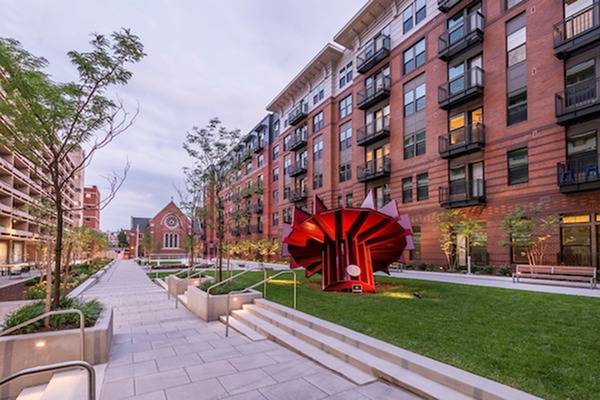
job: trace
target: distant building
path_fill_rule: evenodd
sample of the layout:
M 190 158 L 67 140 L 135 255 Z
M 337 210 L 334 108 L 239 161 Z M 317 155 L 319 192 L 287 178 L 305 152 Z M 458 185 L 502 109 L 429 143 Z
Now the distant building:
M 129 252 L 131 258 L 146 256 L 159 256 L 157 257 L 185 255 L 184 241 L 191 228 L 189 220 L 182 212 L 173 201 L 171 201 L 152 218 L 140 217 L 131 217 L 131 228 L 128 232 Z
M 97 186 L 93 185 L 93 186 L 84 188 L 83 211 L 83 226 L 97 230 L 99 230 L 100 226 L 100 193 Z

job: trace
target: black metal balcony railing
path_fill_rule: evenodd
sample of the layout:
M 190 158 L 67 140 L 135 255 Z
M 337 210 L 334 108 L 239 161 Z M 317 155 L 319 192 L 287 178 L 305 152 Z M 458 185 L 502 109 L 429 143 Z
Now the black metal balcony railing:
M 357 72 L 363 74 L 368 71 L 389 55 L 391 44 L 390 36 L 380 34 L 380 35 L 364 46 L 360 53 L 357 56 Z
M 287 149 L 287 150 L 292 151 L 296 151 L 307 146 L 307 135 L 304 133 L 301 134 L 294 134 L 291 138 L 288 144 Z
M 290 192 L 290 200 L 293 202 L 299 202 L 307 199 L 307 193 L 305 189 L 297 189 Z
M 453 7 L 461 1 L 459 0 L 438 0 L 438 9 L 442 12 L 446 13 L 447 12 Z
M 307 172 L 307 163 L 306 159 L 303 159 L 303 160 L 292 163 L 288 168 L 287 172 L 289 177 L 294 177 L 299 175 L 304 174 Z
M 252 148 L 255 154 L 256 153 L 260 153 L 264 148 L 264 141 L 262 140 L 258 140 L 253 143 Z
M 390 158 L 386 156 L 366 162 L 364 165 L 358 166 L 357 176 L 358 182 L 365 182 L 371 180 L 389 176 L 391 171 L 390 164 Z
M 591 46 L 598 45 L 600 40 L 600 3 L 596 3 L 561 21 L 554 25 L 553 31 L 555 55 L 559 58 L 563 59 L 568 57 Z
M 464 24 L 447 31 L 440 35 L 438 41 L 438 57 L 443 60 L 447 61 L 476 44 L 482 43 L 483 39 L 483 33 L 485 25 L 485 19 L 483 15 L 479 10 L 467 15 Z
M 373 105 L 389 97 L 390 94 L 391 82 L 390 78 L 387 76 L 377 78 L 370 83 L 366 85 L 363 89 L 358 92 L 358 108 L 363 110 L 368 108 Z
M 242 156 L 241 157 L 242 161 L 246 161 L 252 158 L 253 152 L 253 151 L 250 147 L 242 152 Z
M 570 86 L 566 90 L 555 95 L 555 102 L 557 122 L 562 125 L 566 125 L 575 122 L 580 122 L 600 114 L 600 78 L 592 78 Z
M 241 195 L 244 199 L 245 198 L 251 197 L 254 192 L 254 188 L 251 186 L 244 188 L 241 193 Z
M 441 206 L 445 208 L 453 208 L 469 206 L 485 203 L 486 199 L 485 190 L 485 180 L 481 179 L 469 180 L 461 179 L 459 180 L 451 181 L 448 186 L 443 187 L 439 187 L 439 201 Z
M 241 235 L 241 231 L 240 228 L 234 228 L 230 230 L 230 234 L 233 236 L 239 236 Z
M 559 188 L 562 193 L 569 193 L 595 189 L 600 189 L 600 171 L 598 154 L 595 151 L 583 156 L 568 160 L 564 163 L 557 163 L 557 177 Z
M 484 82 L 484 72 L 482 68 L 478 67 L 473 67 L 466 70 L 464 74 L 449 81 L 438 88 L 438 101 L 440 108 L 445 109 L 464 103 L 480 96 L 483 94 Z
M 482 124 L 476 124 L 472 125 L 468 125 L 458 129 L 453 130 L 439 137 L 439 154 L 444 159 L 461 155 L 480 150 L 485 146 L 485 126 Z
M 256 203 L 258 204 L 254 204 L 253 208 L 253 212 L 256 214 L 262 214 L 263 212 L 263 204 L 261 203 Z
M 289 124 L 294 125 L 295 125 L 308 115 L 308 104 L 304 102 L 301 102 L 292 108 L 288 115 L 288 120 Z
M 389 137 L 390 128 L 389 127 L 390 118 L 388 114 L 388 116 L 377 118 L 369 123 L 362 127 L 357 130 L 357 144 L 360 146 L 366 146 L 379 140 Z

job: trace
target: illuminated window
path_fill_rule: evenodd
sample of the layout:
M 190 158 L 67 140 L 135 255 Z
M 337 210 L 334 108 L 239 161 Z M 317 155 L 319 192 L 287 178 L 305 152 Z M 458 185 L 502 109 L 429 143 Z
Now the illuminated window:
M 590 215 L 577 215 L 573 216 L 563 216 L 561 221 L 563 224 L 584 223 L 589 223 L 590 221 Z M 598 215 L 597 218 L 598 220 Z

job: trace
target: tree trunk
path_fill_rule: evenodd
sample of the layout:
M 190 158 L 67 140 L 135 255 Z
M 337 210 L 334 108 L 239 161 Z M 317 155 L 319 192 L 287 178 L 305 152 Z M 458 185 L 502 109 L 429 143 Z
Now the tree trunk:
M 61 280 L 62 254 L 64 223 L 64 212 L 62 202 L 62 195 L 59 187 L 55 183 L 55 197 L 56 219 L 56 230 L 54 255 L 55 259 L 54 272 L 54 278 L 53 309 L 59 309 L 60 301 L 61 290 L 60 286 Z
M 73 260 L 71 260 L 72 256 L 72 249 L 73 245 L 74 244 L 70 243 L 67 247 L 67 251 L 64 264 L 64 280 L 63 284 L 65 291 L 68 290 L 68 284 L 70 273 L 71 263 L 72 265 Z
M 51 248 L 51 243 L 47 243 L 48 249 L 47 247 L 46 256 L 44 262 L 46 278 L 45 289 L 46 289 L 44 313 L 48 313 L 51 309 L 51 303 L 52 281 L 52 266 L 51 251 L 50 246 Z M 44 319 L 44 324 L 47 329 L 50 325 L 50 318 L 49 316 Z

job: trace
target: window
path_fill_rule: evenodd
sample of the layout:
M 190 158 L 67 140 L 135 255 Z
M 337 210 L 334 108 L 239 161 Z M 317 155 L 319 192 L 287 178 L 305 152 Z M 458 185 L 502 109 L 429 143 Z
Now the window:
M 419 24 L 422 21 L 426 18 L 426 0 L 416 0 L 415 3 L 415 25 Z
M 164 236 L 164 243 L 163 248 L 179 248 L 179 236 L 178 234 L 170 233 L 166 233 Z
M 292 160 L 291 162 L 291 157 L 289 154 L 284 157 L 284 168 L 283 170 L 284 174 L 287 174 L 290 166 L 291 166 Z
M 425 140 L 426 136 L 425 134 L 425 130 L 421 130 L 417 132 L 413 132 L 405 133 L 404 140 L 404 159 L 409 159 L 413 157 L 425 154 L 426 150 L 426 144 Z
M 277 226 L 279 222 L 279 214 L 278 212 L 274 212 L 272 215 L 272 224 L 273 226 Z
M 276 120 L 273 124 L 273 131 L 274 137 L 277 137 L 279 135 L 280 125 L 280 120 Z
M 405 34 L 410 31 L 413 27 L 413 6 L 412 4 L 406 8 L 403 12 L 402 14 L 403 28 L 403 33 Z
M 351 193 L 347 193 L 346 196 L 345 202 L 347 207 L 352 207 L 353 205 L 353 194 Z
M 272 158 L 273 160 L 277 160 L 279 156 L 280 152 L 280 147 L 277 143 L 277 145 L 274 145 L 272 149 Z
M 290 208 L 287 208 L 282 211 L 283 222 L 287 224 L 290 224 L 292 221 L 292 212 Z
M 351 114 L 352 110 L 352 95 L 348 95 L 348 96 L 342 99 L 339 103 L 339 115 L 340 119 L 345 117 Z
M 524 26 L 512 33 L 507 36 L 508 66 L 509 67 L 525 60 L 526 58 L 526 26 Z
M 337 197 L 337 207 L 340 208 L 341 208 L 343 204 L 342 203 L 342 196 L 340 195 L 338 196 Z
M 340 182 L 344 182 L 350 180 L 352 175 L 351 172 L 351 163 L 345 163 L 340 165 L 339 172 L 339 180 Z
M 528 148 L 523 148 L 521 149 L 514 150 L 507 153 L 508 165 L 508 184 L 511 185 L 517 184 L 524 183 L 528 182 Z
M 429 198 L 428 195 L 428 173 L 423 173 L 418 175 L 417 176 L 417 201 L 427 200 Z
M 353 69 L 352 62 L 350 62 L 344 67 L 340 69 L 339 74 L 339 87 L 341 88 L 352 81 L 353 73 Z
M 274 204 L 277 204 L 279 201 L 279 191 L 277 190 L 273 190 L 272 195 L 272 200 Z
M 313 105 L 317 104 L 318 103 L 322 100 L 323 100 L 325 92 L 325 81 L 323 81 L 317 85 L 313 91 Z
M 272 180 L 273 182 L 277 182 L 279 179 L 279 171 L 280 173 L 279 167 L 274 167 L 272 171 Z
M 291 139 L 291 135 L 286 135 L 284 138 L 284 150 L 286 151 L 288 150 Z
M 252 163 L 250 160 L 246 165 L 245 169 L 245 173 L 247 174 L 251 173 L 252 169 Z
M 506 8 L 507 10 L 513 7 L 517 4 L 523 0 L 506 0 Z
M 317 138 L 313 143 L 313 159 L 314 161 L 321 160 L 323 157 L 323 141 L 322 137 Z
M 313 175 L 313 189 L 318 189 L 322 187 L 323 185 L 323 176 L 322 172 L 315 172 Z
M 527 88 L 525 87 L 516 90 L 508 95 L 507 124 L 510 125 L 527 120 Z
M 322 111 L 321 111 L 313 117 L 313 132 L 317 132 L 324 127 L 324 116 Z
M 382 185 L 374 188 L 374 192 L 375 200 L 377 207 L 379 210 L 381 208 L 391 200 L 389 184 L 384 184 Z
M 264 156 L 265 155 L 261 154 L 257 156 L 257 168 L 259 168 L 263 166 L 264 164 Z
M 426 44 L 425 37 L 411 47 L 404 51 L 403 56 L 403 73 L 407 74 L 411 72 L 425 64 L 426 58 Z
M 289 186 L 286 186 L 285 188 L 284 186 L 283 199 L 288 199 L 290 195 L 291 188 Z
M 402 178 L 402 202 L 404 203 L 408 203 L 412 202 L 412 177 Z
M 339 140 L 340 146 L 340 151 L 343 151 L 347 149 L 350 149 L 352 145 L 352 126 L 351 122 L 348 122 L 340 126 L 340 142 Z
M 419 112 L 425 109 L 426 84 L 422 83 L 413 90 L 405 90 L 404 97 L 404 115 L 409 116 L 417 112 Z
M 592 265 L 592 227 L 589 214 L 588 215 L 574 216 L 563 217 L 561 223 L 561 257 L 563 262 L 567 265 L 574 265 L 587 266 Z M 599 225 L 595 225 L 596 230 L 600 229 Z

